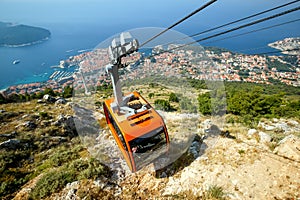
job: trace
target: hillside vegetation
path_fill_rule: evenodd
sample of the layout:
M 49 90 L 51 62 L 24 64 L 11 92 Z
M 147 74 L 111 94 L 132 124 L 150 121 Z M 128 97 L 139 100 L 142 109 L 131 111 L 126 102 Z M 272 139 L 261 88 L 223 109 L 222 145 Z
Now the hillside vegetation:
M 2 96 L 0 107 L 0 199 L 129 199 L 261 199 L 265 198 L 284 199 L 296 199 L 300 197 L 299 189 L 300 185 L 299 174 L 300 151 L 296 149 L 300 145 L 299 94 L 298 88 L 283 86 L 272 86 L 252 84 L 225 83 L 227 103 L 226 123 L 218 136 L 211 136 L 214 132 L 216 125 L 206 126 L 205 122 L 209 121 L 209 102 L 215 103 L 204 81 L 189 80 L 189 85 L 199 92 L 193 93 L 198 101 L 198 106 L 194 107 L 188 96 L 178 95 L 178 91 L 167 88 L 159 83 L 135 84 L 135 90 L 139 91 L 152 105 L 164 111 L 170 122 L 177 117 L 182 109 L 194 112 L 198 107 L 202 114 L 199 126 L 199 130 L 190 148 L 177 161 L 162 169 L 155 171 L 148 167 L 134 174 L 128 173 L 121 177 L 113 168 L 109 168 L 90 155 L 90 153 L 79 138 L 74 122 L 76 118 L 70 97 L 72 93 L 72 87 L 65 88 L 64 94 L 57 94 L 48 88 L 43 94 L 29 95 L 14 95 L 7 99 Z M 105 121 L 101 108 L 102 101 L 112 95 L 112 88 L 107 85 L 98 88 L 95 106 L 101 123 Z M 103 130 L 110 135 L 107 127 Z M 177 129 L 170 127 L 169 132 Z M 45 94 L 48 98 L 41 100 Z

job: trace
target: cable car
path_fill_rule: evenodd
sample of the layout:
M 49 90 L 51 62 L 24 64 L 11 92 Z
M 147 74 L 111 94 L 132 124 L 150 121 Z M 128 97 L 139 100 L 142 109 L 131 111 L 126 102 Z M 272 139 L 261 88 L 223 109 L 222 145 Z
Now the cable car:
M 114 94 L 114 98 L 108 99 L 104 101 L 103 105 L 106 121 L 117 144 L 125 159 L 130 170 L 134 172 L 149 164 L 160 156 L 168 151 L 169 143 L 169 138 L 166 126 L 162 118 L 159 114 L 139 93 L 135 91 L 123 96 L 119 80 L 118 69 L 124 67 L 121 63 L 121 58 L 138 50 L 138 41 L 133 39 L 128 31 L 124 33 L 121 33 L 120 38 L 116 38 L 112 41 L 112 45 L 108 49 L 109 55 L 111 62 L 110 64 L 106 66 L 106 72 L 110 74 L 112 82 Z
M 114 113 L 110 106 L 110 105 L 114 100 L 114 98 L 106 100 L 103 105 L 104 110 L 107 123 L 117 144 L 125 159 L 127 164 L 132 172 L 134 172 L 140 169 L 144 166 L 150 163 L 168 150 L 169 139 L 166 127 L 162 118 L 148 102 L 137 92 L 133 92 L 133 97 L 129 99 L 128 106 L 133 109 L 138 110 L 144 107 L 143 111 L 137 112 L 135 114 L 128 117 L 122 113 Z

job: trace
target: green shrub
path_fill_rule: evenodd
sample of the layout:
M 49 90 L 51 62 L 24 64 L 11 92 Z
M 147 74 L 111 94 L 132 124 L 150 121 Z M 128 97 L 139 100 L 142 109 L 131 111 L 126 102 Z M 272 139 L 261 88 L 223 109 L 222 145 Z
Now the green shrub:
M 55 192 L 57 192 L 61 190 L 66 184 L 74 181 L 76 177 L 75 174 L 74 174 L 67 170 L 63 169 L 57 169 L 59 170 L 54 170 L 45 174 L 41 179 L 39 179 L 36 185 L 29 196 L 33 199 L 40 199 L 46 197 Z
M 205 198 L 203 199 L 212 199 L 225 200 L 225 196 L 226 194 L 223 189 L 222 187 L 215 185 L 213 185 L 209 187 L 204 196 Z
M 154 103 L 156 108 L 157 109 L 167 111 L 171 111 L 173 110 L 169 102 L 169 101 L 161 99 L 157 99 L 157 101 L 156 99 Z
M 39 111 L 39 116 L 43 119 L 47 119 L 51 116 L 46 112 L 41 111 L 40 113 Z
M 186 111 L 193 113 L 197 113 L 197 106 L 193 103 L 192 102 L 189 98 L 185 97 L 181 97 L 180 99 L 179 106 L 180 104 L 180 109 Z
M 154 93 L 149 93 L 148 96 L 150 99 L 154 97 Z
M 68 98 L 72 97 L 73 92 L 73 88 L 69 86 L 68 86 L 64 87 L 64 89 L 62 95 L 64 98 Z
M 179 99 L 175 93 L 171 93 L 169 96 L 169 101 L 172 102 L 179 102 Z
M 38 181 L 35 187 L 32 191 L 30 195 L 31 199 L 40 199 L 48 196 L 63 189 L 67 183 L 73 182 L 77 180 L 90 179 L 95 179 L 102 175 L 108 175 L 109 170 L 102 165 L 98 160 L 92 158 L 87 160 L 83 159 L 79 159 L 71 161 L 70 163 L 66 163 L 62 166 L 54 170 L 48 172 L 40 179 Z
M 212 113 L 211 102 L 210 94 L 209 93 L 205 93 L 201 95 L 199 95 L 198 99 L 199 107 L 199 111 L 204 115 L 210 115 Z

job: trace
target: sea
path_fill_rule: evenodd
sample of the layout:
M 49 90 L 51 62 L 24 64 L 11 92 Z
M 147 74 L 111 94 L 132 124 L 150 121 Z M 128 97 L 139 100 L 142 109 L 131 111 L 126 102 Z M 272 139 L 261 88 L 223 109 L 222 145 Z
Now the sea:
M 88 11 L 83 14 L 78 12 L 76 20 L 43 20 L 38 21 L 33 18 L 23 18 L 11 16 L 9 17 L 0 16 L 0 21 L 9 22 L 15 22 L 42 27 L 51 31 L 51 37 L 47 40 L 41 43 L 28 46 L 18 47 L 0 47 L 0 89 L 4 89 L 12 85 L 47 81 L 55 69 L 51 66 L 57 66 L 61 60 L 67 59 L 71 56 L 77 55 L 86 51 L 92 51 L 99 43 L 113 35 L 129 29 L 145 27 L 145 26 L 166 27 L 177 20 L 167 18 L 163 18 L 159 21 L 159 17 L 154 14 L 140 18 L 137 16 L 132 21 L 128 20 L 123 23 L 116 21 L 111 22 L 102 18 L 97 18 L 95 12 L 91 20 L 80 20 L 80 17 L 88 15 Z M 226 48 L 233 51 L 250 54 L 273 51 L 275 50 L 270 48 L 266 44 L 289 37 L 300 37 L 300 23 L 299 22 L 288 24 L 284 26 L 240 36 L 221 40 L 217 40 L 227 36 L 221 36 L 215 39 L 205 41 L 200 45 Z M 223 23 L 222 20 L 215 19 L 212 24 L 212 19 L 206 21 L 200 20 L 195 19 L 186 22 L 174 29 L 184 34 L 188 35 L 202 31 Z M 299 13 L 279 20 L 257 26 L 251 29 L 242 30 L 231 34 L 234 35 L 261 28 L 274 24 L 288 21 L 300 17 Z M 184 7 L 182 13 L 178 11 L 181 17 L 193 8 Z M 13 64 L 13 60 L 20 60 L 19 64 Z M 229 21 L 235 18 L 231 16 L 232 17 L 225 20 Z M 52 18 L 48 14 L 46 18 Z M 58 19 L 60 16 L 52 16 Z M 4 0 L 3 2 L 9 3 L 9 1 Z M 170 10 L 167 14 L 170 15 Z

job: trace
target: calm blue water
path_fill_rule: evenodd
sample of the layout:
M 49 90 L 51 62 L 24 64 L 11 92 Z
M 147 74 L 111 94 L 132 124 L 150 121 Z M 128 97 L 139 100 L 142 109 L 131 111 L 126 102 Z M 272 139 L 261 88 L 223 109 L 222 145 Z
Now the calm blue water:
M 100 31 L 96 31 L 92 34 L 88 34 L 74 28 L 66 26 L 66 29 L 54 28 L 50 30 L 52 34 L 50 39 L 42 43 L 34 45 L 14 48 L 4 47 L 0 47 L 0 88 L 3 88 L 13 84 L 17 84 L 47 80 L 53 71 L 51 66 L 58 65 L 60 60 L 66 59 L 71 56 L 79 54 L 80 50 L 92 49 L 105 38 L 105 33 L 103 37 Z M 21 61 L 21 63 L 14 65 L 12 62 L 17 59 Z
M 146 2 L 142 5 L 135 0 L 125 1 L 116 0 L 122 7 L 114 7 L 115 4 L 109 3 L 105 4 L 95 0 L 88 0 L 86 4 L 81 1 L 61 1 L 55 0 L 49 1 L 45 1 L 38 3 L 33 0 L 17 0 L 13 1 L 7 0 L 0 1 L 0 21 L 9 22 L 17 22 L 25 24 L 38 26 L 49 29 L 52 33 L 51 37 L 48 41 L 38 44 L 30 46 L 14 48 L 0 47 L 0 89 L 16 84 L 47 80 L 53 71 L 50 67 L 54 65 L 58 65 L 60 60 L 66 59 L 70 56 L 78 54 L 78 50 L 92 49 L 105 39 L 116 33 L 126 30 L 134 28 L 154 26 L 155 27 L 166 27 L 195 9 L 199 4 L 199 2 L 193 1 L 188 4 L 175 1 L 165 0 L 170 2 L 163 5 L 157 0 Z M 267 3 L 256 0 L 246 1 L 247 3 L 238 6 L 238 0 L 228 0 L 226 6 L 221 1 L 219 5 L 214 6 L 205 13 L 201 13 L 175 28 L 177 30 L 188 35 L 252 14 L 283 3 L 281 0 L 276 0 Z M 218 46 L 245 53 L 256 53 L 273 51 L 266 46 L 268 43 L 288 37 L 295 37 L 300 36 L 300 22 L 295 23 L 272 29 L 226 40 L 210 43 L 204 42 L 200 43 L 206 46 Z M 235 34 L 295 19 L 300 18 L 300 11 L 263 24 L 234 33 Z M 18 64 L 13 66 L 12 62 L 17 59 L 22 61 Z M 156 9 L 155 13 L 149 11 Z M 200 38 L 205 37 L 205 35 L 198 37 Z M 116 12 L 111 13 L 112 10 Z

